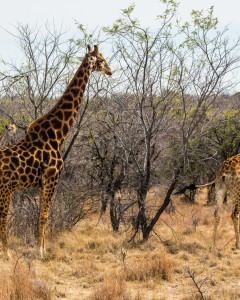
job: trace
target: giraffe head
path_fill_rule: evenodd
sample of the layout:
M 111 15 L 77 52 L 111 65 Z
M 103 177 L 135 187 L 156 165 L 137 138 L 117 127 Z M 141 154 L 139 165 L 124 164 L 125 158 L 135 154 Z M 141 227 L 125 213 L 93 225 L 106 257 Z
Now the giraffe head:
M 89 45 L 88 46 L 88 52 L 85 56 L 85 57 L 79 59 L 83 62 L 88 62 L 88 64 L 90 64 L 92 68 L 92 71 L 103 72 L 108 75 L 112 75 L 112 72 L 108 64 L 100 52 L 99 52 L 97 44 L 96 46 L 95 44 L 94 49 L 93 51 Z

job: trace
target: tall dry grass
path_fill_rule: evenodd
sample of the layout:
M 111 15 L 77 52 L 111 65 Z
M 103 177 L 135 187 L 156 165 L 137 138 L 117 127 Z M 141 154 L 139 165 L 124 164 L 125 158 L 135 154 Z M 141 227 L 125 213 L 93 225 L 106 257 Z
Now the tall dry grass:
M 18 260 L 13 263 L 9 271 L 7 272 L 2 270 L 0 274 L 0 300 L 25 300 L 29 299 L 33 300 L 37 299 L 46 300 L 50 300 L 54 299 L 53 294 L 50 289 L 43 281 L 36 277 L 35 273 L 31 269 L 29 264 L 25 262 L 21 262 Z

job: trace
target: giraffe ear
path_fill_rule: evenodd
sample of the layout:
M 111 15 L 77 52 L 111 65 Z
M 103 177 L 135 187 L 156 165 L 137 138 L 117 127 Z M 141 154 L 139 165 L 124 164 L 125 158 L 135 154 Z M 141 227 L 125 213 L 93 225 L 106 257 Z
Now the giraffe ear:
M 99 53 L 98 46 L 96 45 L 94 45 L 94 53 L 95 55 L 99 55 Z
M 78 60 L 82 62 L 84 59 L 84 57 L 77 57 Z
M 89 53 L 93 51 L 92 50 L 89 44 L 88 47 L 87 45 L 88 51 Z

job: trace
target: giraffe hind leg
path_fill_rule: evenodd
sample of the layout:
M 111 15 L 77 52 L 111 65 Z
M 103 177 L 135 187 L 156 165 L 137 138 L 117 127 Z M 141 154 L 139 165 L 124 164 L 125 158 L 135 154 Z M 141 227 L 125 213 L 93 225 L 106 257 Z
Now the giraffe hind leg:
M 40 256 L 43 257 L 43 254 L 45 250 L 45 236 L 47 224 L 51 202 L 57 182 L 56 178 L 54 182 L 50 179 L 44 181 L 43 187 L 40 190 L 41 199 L 41 203 L 39 221 L 38 243 L 38 248 Z
M 217 234 L 217 230 L 220 220 L 220 213 L 223 202 L 227 191 L 227 188 L 224 180 L 221 179 L 221 180 L 216 183 L 216 206 L 214 214 L 214 221 L 213 240 L 213 248 L 215 247 L 216 243 Z
M 240 199 L 233 199 L 235 200 L 234 203 L 235 203 L 232 213 L 232 215 L 231 215 L 234 226 L 236 239 L 236 245 L 235 243 L 236 249 L 240 249 L 239 231 L 240 224 L 239 221 L 239 206 L 236 200 L 240 200 Z

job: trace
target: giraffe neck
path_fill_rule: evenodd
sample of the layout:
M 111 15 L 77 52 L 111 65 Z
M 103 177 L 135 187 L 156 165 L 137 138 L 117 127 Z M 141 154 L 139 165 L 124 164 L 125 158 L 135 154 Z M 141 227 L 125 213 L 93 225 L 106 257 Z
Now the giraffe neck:
M 47 143 L 47 140 L 55 140 L 59 147 L 63 142 L 71 127 L 79 109 L 88 80 L 92 70 L 91 65 L 85 62 L 83 62 L 75 74 L 73 78 L 64 93 L 59 100 L 51 110 L 44 116 L 38 119 L 31 124 L 28 130 L 27 134 L 25 138 L 28 140 L 27 135 L 29 135 L 30 139 L 33 140 L 32 136 L 34 132 L 41 136 L 41 131 L 43 136 L 43 140 Z M 46 134 L 45 136 L 44 131 Z

